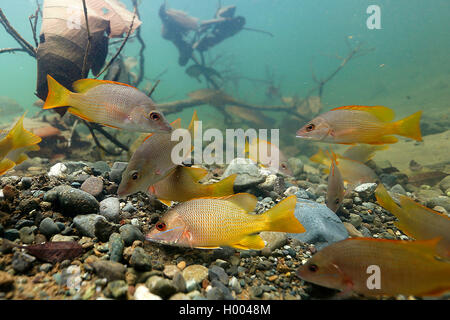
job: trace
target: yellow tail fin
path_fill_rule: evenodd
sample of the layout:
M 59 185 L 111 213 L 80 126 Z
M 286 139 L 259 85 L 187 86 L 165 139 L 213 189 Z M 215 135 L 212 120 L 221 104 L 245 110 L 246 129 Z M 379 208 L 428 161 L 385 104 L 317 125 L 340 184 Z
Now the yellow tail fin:
M 2 175 L 15 166 L 15 163 L 12 161 L 6 158 L 1 161 L 0 162 L 0 175 Z
M 406 137 L 411 138 L 418 141 L 422 141 L 420 126 L 420 122 L 422 111 L 419 111 L 405 118 L 400 120 L 393 123 L 394 129 L 396 134 Z
M 17 122 L 8 134 L 8 138 L 10 138 L 12 142 L 12 150 L 18 149 L 36 144 L 42 141 L 40 137 L 27 130 L 23 126 L 23 122 L 26 112 L 22 116 Z
M 50 109 L 60 107 L 69 106 L 69 99 L 71 92 L 60 84 L 53 78 L 49 75 L 47 75 L 48 87 L 48 95 L 44 105 L 43 109 Z
M 306 231 L 302 225 L 297 219 L 294 214 L 297 199 L 295 195 L 291 195 L 293 196 L 288 197 L 269 210 L 264 214 L 266 217 L 267 229 L 266 231 L 284 232 L 293 233 L 301 233 Z
M 212 195 L 210 196 L 216 197 L 220 197 L 234 194 L 234 190 L 233 185 L 234 187 L 234 182 L 237 176 L 237 174 L 233 174 L 216 183 L 210 185 L 212 189 Z

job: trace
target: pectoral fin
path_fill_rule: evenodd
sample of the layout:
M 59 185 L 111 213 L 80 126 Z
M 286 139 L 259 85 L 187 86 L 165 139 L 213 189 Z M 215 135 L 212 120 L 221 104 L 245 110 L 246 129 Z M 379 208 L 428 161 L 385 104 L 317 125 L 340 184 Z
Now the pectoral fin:
M 265 243 L 262 238 L 259 235 L 255 234 L 253 235 L 249 235 L 240 240 L 238 243 L 231 245 L 233 247 L 239 249 L 247 250 L 250 249 L 257 249 L 255 250 L 261 249 L 265 247 Z

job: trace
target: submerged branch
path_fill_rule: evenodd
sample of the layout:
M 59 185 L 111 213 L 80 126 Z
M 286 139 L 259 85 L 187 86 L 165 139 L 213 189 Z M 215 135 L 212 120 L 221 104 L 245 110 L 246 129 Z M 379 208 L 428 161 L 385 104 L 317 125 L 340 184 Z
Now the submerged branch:
M 111 59 L 104 68 L 95 78 L 98 79 L 100 76 L 102 74 L 108 69 L 119 55 L 121 52 L 127 41 L 128 40 L 133 28 L 134 23 L 136 16 L 136 8 L 135 6 L 133 17 L 128 31 L 127 34 L 118 50 L 114 56 Z
M 87 61 L 91 46 L 91 41 L 92 39 L 89 27 L 87 8 L 85 0 L 82 0 L 84 13 L 85 20 L 88 37 L 87 42 L 87 44 L 83 60 L 83 64 L 81 73 L 81 77 L 84 78 L 88 76 L 89 70 L 86 70 L 87 66 Z
M 26 52 L 26 50 L 22 48 L 3 48 L 5 49 L 0 49 L 0 54 L 3 53 L 9 53 L 22 52 Z
M 29 43 L 13 28 L 4 14 L 1 8 L 0 9 L 0 22 L 8 33 L 15 39 L 24 50 L 22 50 L 26 52 L 32 57 L 36 58 L 36 48 L 35 48 Z
M 141 46 L 139 52 L 139 73 L 134 85 L 136 87 L 141 83 L 144 78 L 145 63 L 145 59 L 144 52 L 146 48 L 145 42 L 143 40 L 141 34 L 141 30 L 139 27 L 136 31 L 136 37 L 138 40 Z M 134 8 L 136 14 L 138 19 L 140 19 L 140 17 L 137 0 L 132 0 Z

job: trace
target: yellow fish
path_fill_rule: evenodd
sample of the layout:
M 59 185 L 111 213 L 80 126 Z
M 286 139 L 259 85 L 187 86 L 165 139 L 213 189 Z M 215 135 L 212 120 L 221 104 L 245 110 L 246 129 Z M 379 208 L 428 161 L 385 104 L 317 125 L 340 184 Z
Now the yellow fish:
M 450 258 L 450 218 L 438 212 L 423 206 L 411 199 L 402 195 L 398 195 L 399 200 L 401 207 L 399 207 L 389 195 L 384 186 L 381 183 L 377 188 L 375 195 L 378 203 L 387 210 L 397 217 L 398 221 L 394 224 L 406 234 L 411 237 L 418 240 L 425 240 L 440 237 L 441 239 L 437 246 L 438 251 L 440 255 Z
M 24 113 L 11 130 L 7 134 L 6 132 L 0 133 L 0 175 L 5 173 L 16 165 L 27 159 L 27 156 L 22 152 L 33 150 L 37 150 L 39 147 L 35 145 L 42 141 L 40 137 L 23 128 L 23 121 L 26 113 Z
M 367 238 L 350 238 L 330 245 L 319 251 L 298 270 L 297 275 L 306 281 L 330 288 L 341 290 L 340 295 L 345 297 L 354 292 L 369 296 L 376 296 L 381 295 L 394 296 L 399 294 L 419 296 L 434 296 L 443 294 L 450 289 L 450 263 L 436 259 L 434 255 L 438 239 L 423 241 L 408 241 Z
M 206 198 L 194 199 L 180 204 L 169 210 L 155 225 L 146 236 L 147 240 L 155 242 L 179 246 L 212 249 L 222 246 L 229 246 L 239 249 L 261 249 L 265 247 L 265 243 L 257 233 L 264 231 L 296 233 L 306 232 L 304 228 L 294 215 L 296 200 L 295 196 L 288 197 L 261 215 L 248 214 L 255 209 L 257 198 L 251 194 L 240 193 L 231 196 L 219 198 Z
M 396 143 L 398 139 L 392 135 L 398 135 L 414 139 L 418 141 L 422 141 L 420 129 L 421 110 L 401 120 L 392 123 L 394 116 L 394 111 L 389 108 L 381 106 L 343 106 L 331 110 L 316 117 L 297 131 L 296 137 L 310 140 L 341 144 L 354 144 L 359 143 L 379 145 Z
M 99 123 L 106 126 L 141 132 L 171 132 L 172 129 L 162 113 L 158 111 L 155 104 L 152 99 L 136 88 L 126 84 L 112 81 L 91 79 L 82 79 L 74 82 L 72 86 L 76 92 L 72 92 L 65 88 L 49 75 L 47 75 L 48 87 L 48 95 L 44 105 L 43 109 L 48 109 L 69 106 L 69 112 L 87 121 Z
M 331 159 L 332 163 L 330 168 L 330 172 L 328 178 L 328 184 L 326 200 L 326 204 L 328 208 L 334 212 L 338 210 L 341 205 L 345 195 L 345 190 L 343 180 L 339 169 L 336 163 L 336 156 L 334 153 Z
M 219 182 L 210 184 L 204 184 L 197 182 L 207 175 L 208 171 L 204 169 L 200 168 L 177 166 L 167 177 L 153 185 L 149 189 L 149 193 L 154 194 L 160 201 L 169 206 L 172 204 L 172 201 L 183 202 L 196 198 L 209 197 L 221 197 L 234 194 L 233 185 L 237 174 L 231 175 Z

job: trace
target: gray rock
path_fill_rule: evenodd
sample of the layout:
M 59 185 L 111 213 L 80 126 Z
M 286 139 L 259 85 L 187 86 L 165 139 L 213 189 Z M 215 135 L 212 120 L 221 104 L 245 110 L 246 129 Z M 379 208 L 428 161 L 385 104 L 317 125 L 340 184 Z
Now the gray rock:
M 103 186 L 103 181 L 101 178 L 92 176 L 85 180 L 81 186 L 81 190 L 86 192 L 98 199 L 102 196 Z
M 111 261 L 120 262 L 122 259 L 124 248 L 124 243 L 119 233 L 112 233 L 109 239 L 109 253 L 110 259 Z
M 130 212 L 131 213 L 138 211 L 137 210 L 129 201 L 123 208 L 122 210 L 126 212 Z
M 34 226 L 34 221 L 25 219 L 21 219 L 16 223 L 14 228 L 19 230 L 24 227 L 29 227 Z
M 208 272 L 208 276 L 210 280 L 211 281 L 215 280 L 219 280 L 221 282 L 225 285 L 227 285 L 229 281 L 228 276 L 224 269 L 216 265 L 214 265 L 210 267 Z
M 110 176 L 110 180 L 118 184 L 120 184 L 122 178 L 122 174 L 126 168 L 128 164 L 127 162 L 115 162 L 112 167 L 109 176 Z
M 99 214 L 103 216 L 109 221 L 117 223 L 119 221 L 120 217 L 120 203 L 118 198 L 113 197 L 109 197 L 100 202 L 99 207 Z
M 181 272 L 177 272 L 173 277 L 173 280 L 172 278 L 173 283 L 177 289 L 177 292 L 186 292 L 187 288 L 186 287 L 186 282 Z
M 261 238 L 266 242 L 266 248 L 271 251 L 273 251 L 280 248 L 287 243 L 287 237 L 285 233 L 279 232 L 269 232 L 265 231 L 260 233 Z
M 39 271 L 42 272 L 46 272 L 46 273 L 50 271 L 53 267 L 53 265 L 49 263 L 45 263 L 41 265 L 40 264 Z
M 433 208 L 437 206 L 443 207 L 447 212 L 450 212 L 450 198 L 446 196 L 436 196 L 438 197 L 434 197 L 427 201 L 427 206 Z
M 299 189 L 295 194 L 298 199 L 309 199 L 309 196 L 306 190 L 302 189 Z
M 375 183 L 364 183 L 358 186 L 353 190 L 358 193 L 360 197 L 364 200 L 370 200 L 374 193 L 377 187 L 377 184 Z
M 242 288 L 239 281 L 236 277 L 233 276 L 230 280 L 228 286 L 234 291 L 238 294 L 242 292 Z
M 99 175 L 103 175 L 104 173 L 112 171 L 108 164 L 104 161 L 97 161 L 91 165 L 91 169 L 92 168 L 94 173 Z
M 64 162 L 65 167 L 66 165 L 67 171 L 66 173 L 71 174 L 75 172 L 75 171 L 79 171 L 83 169 L 84 167 L 89 166 L 89 162 L 85 162 L 79 161 L 78 162 L 72 161 L 66 161 L 68 162 Z
M 146 239 L 145 238 L 141 231 L 135 226 L 128 224 L 121 226 L 119 229 L 120 234 L 126 246 L 130 246 L 136 240 L 144 241 Z
M 174 285 L 173 281 L 169 280 L 170 279 L 165 279 L 159 276 L 152 276 L 146 281 L 146 285 L 150 291 L 150 292 L 159 296 L 165 299 L 169 298 L 172 295 L 176 293 L 178 288 Z
M 31 198 L 29 199 L 24 199 L 20 201 L 18 207 L 17 205 L 17 209 L 23 213 L 23 214 L 27 214 L 34 210 L 36 210 L 40 208 L 39 204 L 39 200 L 35 198 Z
M 207 292 L 207 299 L 210 300 L 234 300 L 234 299 L 229 288 L 226 287 L 221 281 L 217 280 L 212 280 L 211 283 L 212 289 Z
M 259 184 L 265 181 L 266 177 L 261 172 L 259 168 L 252 160 L 243 158 L 234 158 L 230 163 L 224 172 L 223 177 L 227 177 L 235 173 L 239 174 L 238 175 L 235 180 L 234 185 L 235 191 L 238 192 Z
M 390 190 L 392 192 L 404 195 L 406 195 L 406 191 L 405 190 L 400 184 L 397 184 L 393 186 Z
M 19 273 L 23 273 L 31 269 L 33 263 L 36 259 L 36 258 L 26 253 L 20 252 L 15 252 L 12 259 L 12 263 L 11 264 L 14 270 Z
M 112 234 L 116 232 L 118 232 L 120 225 L 116 224 L 114 224 L 106 220 L 106 218 L 102 218 L 104 219 L 96 219 L 95 226 L 94 224 L 95 230 L 95 236 L 102 242 L 107 242 Z
M 108 281 L 121 280 L 125 279 L 126 267 L 122 264 L 114 261 L 102 260 L 98 259 L 92 263 L 92 267 L 93 267 L 97 275 L 102 278 L 106 278 Z
M 32 227 L 24 227 L 19 230 L 19 234 L 21 241 L 25 244 L 30 244 L 34 242 L 35 238 Z
M 20 238 L 20 234 L 18 230 L 16 229 L 8 229 L 4 231 L 4 238 L 6 238 L 8 240 L 13 241 Z
M 31 187 L 32 183 L 32 178 L 30 177 L 22 177 L 21 182 L 22 188 L 25 189 L 29 189 Z
M 200 284 L 204 279 L 207 279 L 209 270 L 205 267 L 201 265 L 190 265 L 183 270 L 182 273 L 183 276 L 186 281 L 187 286 L 189 286 L 189 283 L 192 279 L 196 284 Z
M 56 223 L 49 217 L 43 219 L 40 224 L 39 227 L 39 231 L 43 234 L 48 238 L 49 238 L 54 235 L 59 233 L 61 231 L 60 230 Z
M 445 192 L 449 189 L 450 189 L 450 175 L 448 175 L 439 182 L 439 186 L 442 191 Z
M 356 228 L 357 228 L 361 225 L 362 221 L 362 217 L 360 215 L 351 213 L 350 216 L 350 223 Z
M 58 202 L 60 207 L 63 214 L 73 215 L 90 214 L 97 213 L 99 208 L 99 204 L 97 200 L 90 194 L 81 190 L 73 188 L 61 190 L 58 195 Z
M 151 262 L 151 257 L 146 253 L 144 249 L 140 247 L 136 247 L 134 250 L 130 259 L 130 265 L 136 269 L 136 270 L 143 271 L 147 271 L 151 270 L 152 267 Z M 153 293 L 157 294 L 158 293 L 152 292 Z
M 106 290 L 107 295 L 115 299 L 118 299 L 126 297 L 128 291 L 128 287 L 127 283 L 123 280 L 116 280 L 109 283 L 108 284 Z
M 89 214 L 87 215 L 77 215 L 73 220 L 74 227 L 78 230 L 81 235 L 93 238 L 95 237 L 95 226 L 97 219 L 102 219 L 106 221 L 106 218 L 100 215 L 96 214 Z
M 315 245 L 319 250 L 327 246 L 332 243 L 348 238 L 349 235 L 345 227 L 342 222 L 333 211 L 332 211 L 325 205 L 317 203 L 313 201 L 298 199 L 295 211 L 295 216 L 307 231 L 303 233 L 289 233 L 288 236 L 299 240 L 303 242 L 315 244 Z

